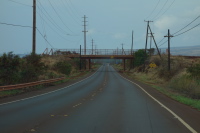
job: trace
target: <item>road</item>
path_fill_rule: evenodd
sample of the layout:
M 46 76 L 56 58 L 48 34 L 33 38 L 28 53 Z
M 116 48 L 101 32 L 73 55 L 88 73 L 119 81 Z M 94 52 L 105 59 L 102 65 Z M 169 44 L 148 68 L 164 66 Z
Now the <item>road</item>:
M 0 104 L 0 133 L 28 133 L 30 132 L 35 133 L 190 133 L 189 129 L 168 111 L 149 96 L 137 86 L 123 78 L 115 71 L 113 67 L 106 64 L 97 69 L 99 70 L 91 76 L 84 80 L 56 91 L 46 94 L 6 104 Z

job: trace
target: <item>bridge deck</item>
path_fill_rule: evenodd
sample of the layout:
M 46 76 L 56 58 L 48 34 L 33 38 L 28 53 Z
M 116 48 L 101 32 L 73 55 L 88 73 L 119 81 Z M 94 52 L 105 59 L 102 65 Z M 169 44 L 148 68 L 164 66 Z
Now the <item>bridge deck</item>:
M 135 58 L 131 55 L 81 55 L 81 57 L 83 59 L 132 59 Z M 66 57 L 73 58 L 79 58 L 80 56 L 80 55 L 76 54 L 78 55 L 69 55 Z

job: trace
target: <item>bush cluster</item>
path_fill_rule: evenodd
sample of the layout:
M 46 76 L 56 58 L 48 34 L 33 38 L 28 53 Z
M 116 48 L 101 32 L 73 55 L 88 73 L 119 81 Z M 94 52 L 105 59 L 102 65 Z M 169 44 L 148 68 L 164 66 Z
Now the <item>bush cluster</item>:
M 59 61 L 61 62 L 57 62 L 54 67 L 54 69 L 63 74 L 68 75 L 70 74 L 72 68 L 71 64 L 65 61 Z
M 20 76 L 19 73 L 21 65 L 19 56 L 14 55 L 12 54 L 14 53 L 10 52 L 7 54 L 4 53 L 2 57 L 0 57 L 0 84 L 2 85 L 13 84 L 18 82 Z
M 145 55 L 145 51 L 141 49 L 137 51 L 134 53 L 134 66 L 136 66 L 136 67 L 141 65 L 144 64 L 148 56 L 147 55 L 146 53 Z
M 187 67 L 187 71 L 190 75 L 191 76 L 200 80 L 200 64 L 195 64 L 195 65 L 188 68 Z
M 40 80 L 40 77 L 43 76 L 45 77 L 48 76 L 48 78 L 53 78 L 55 77 L 55 73 L 60 73 L 65 75 L 69 75 L 71 71 L 72 67 L 71 64 L 65 61 L 59 61 L 54 63 L 53 68 L 50 67 L 46 64 L 42 62 L 42 56 L 35 54 L 31 54 L 21 58 L 19 56 L 15 55 L 11 52 L 7 53 L 4 53 L 3 56 L 0 57 L 0 85 L 8 85 L 22 83 L 32 82 Z M 53 69 L 54 69 L 54 71 L 50 70 Z

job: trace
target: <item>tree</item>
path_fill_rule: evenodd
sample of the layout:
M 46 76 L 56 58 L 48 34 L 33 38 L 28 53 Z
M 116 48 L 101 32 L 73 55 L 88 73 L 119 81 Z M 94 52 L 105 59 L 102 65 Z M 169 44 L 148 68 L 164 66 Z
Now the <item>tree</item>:
M 145 55 L 145 51 L 141 49 L 137 51 L 134 53 L 134 66 L 139 66 L 145 63 L 145 61 L 147 58 L 148 57 L 146 53 Z

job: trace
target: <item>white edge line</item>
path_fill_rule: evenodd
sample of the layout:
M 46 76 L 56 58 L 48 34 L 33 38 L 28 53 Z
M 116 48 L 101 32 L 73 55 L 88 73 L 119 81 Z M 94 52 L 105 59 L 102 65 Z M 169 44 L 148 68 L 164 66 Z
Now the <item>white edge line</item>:
M 0 106 L 3 105 L 9 104 L 17 102 L 26 100 L 34 98 L 45 95 L 59 91 L 67 88 L 77 84 L 91 77 L 97 73 L 98 71 L 102 66 L 96 71 L 96 72 L 88 77 L 81 80 L 75 83 L 65 87 L 52 91 L 42 94 L 30 97 L 18 100 L 13 101 L 0 104 Z
M 151 98 L 164 108 L 169 112 L 183 124 L 187 129 L 193 133 L 197 133 L 197 131 L 195 130 L 188 124 L 180 117 L 175 113 L 163 104 L 151 95 L 146 91 L 145 90 L 145 89 L 136 83 L 124 77 L 119 74 L 121 77 L 134 84 L 137 86 Z

